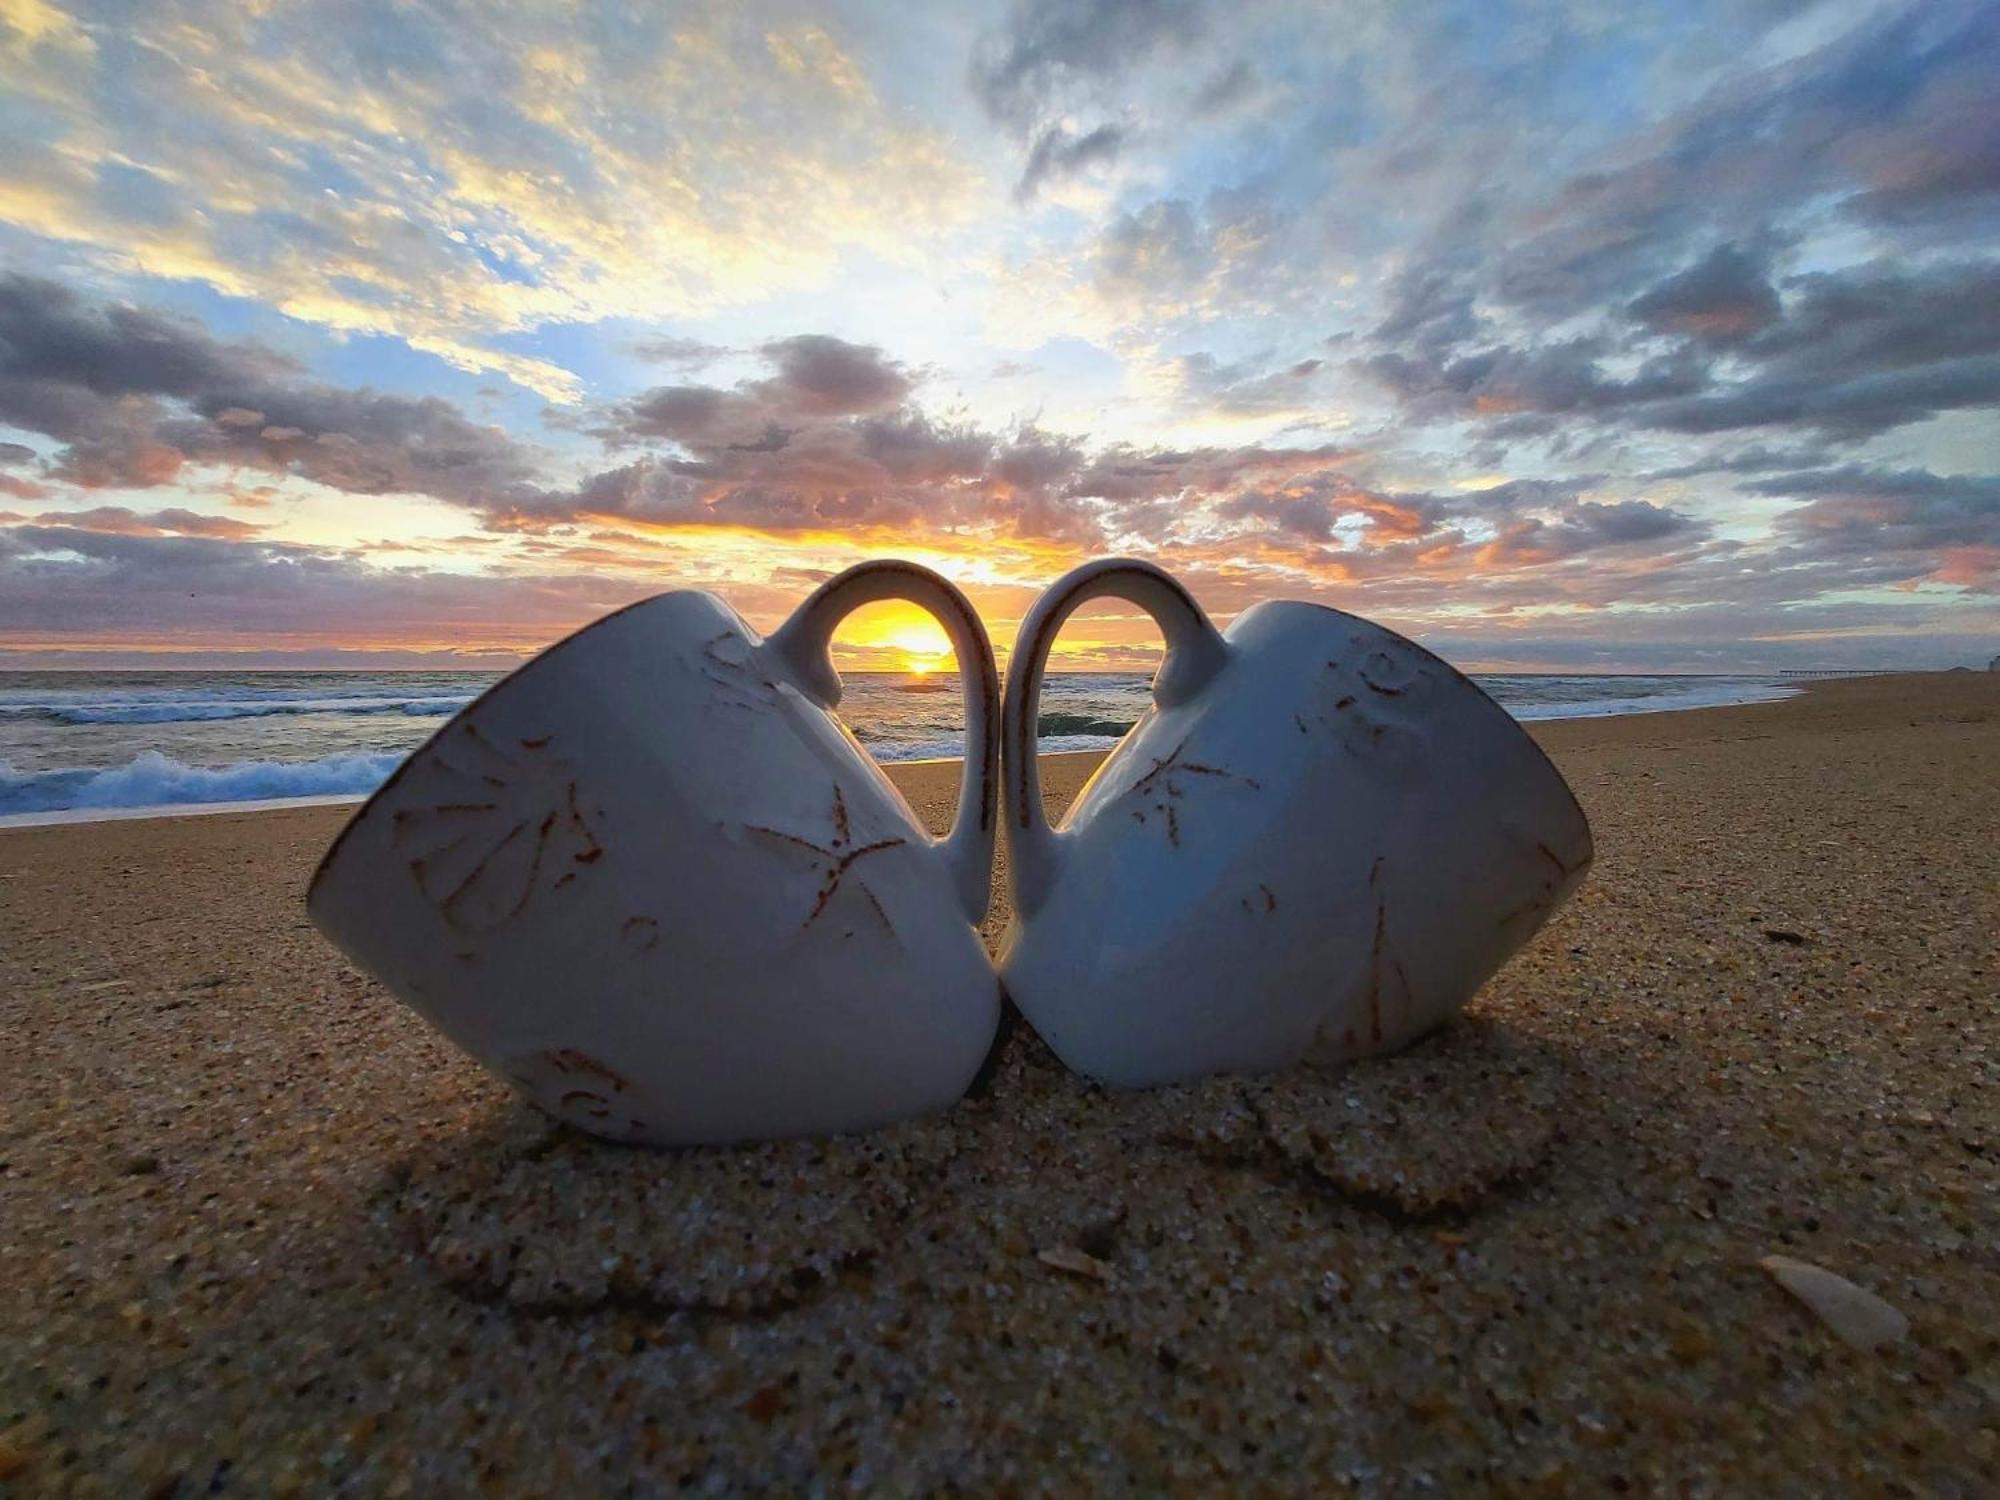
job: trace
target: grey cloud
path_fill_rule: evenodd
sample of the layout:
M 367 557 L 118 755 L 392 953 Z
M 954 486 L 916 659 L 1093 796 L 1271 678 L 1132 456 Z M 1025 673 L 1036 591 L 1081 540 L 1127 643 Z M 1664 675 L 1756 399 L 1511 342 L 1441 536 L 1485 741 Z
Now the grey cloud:
M 1804 502 L 1776 518 L 1777 532 L 1821 553 L 1835 551 L 1873 556 L 1914 552 L 1929 555 L 1953 549 L 1979 549 L 1985 554 L 1978 570 L 2000 585 L 2000 475 L 1941 476 L 1925 470 L 1885 471 L 1847 465 L 1751 482 L 1743 487 L 1759 494 L 1798 498 Z
M 1809 372 L 1736 382 L 1711 393 L 1662 403 L 1642 414 L 1645 425 L 1694 435 L 1775 426 L 1805 426 L 1838 438 L 1858 440 L 1950 410 L 1989 406 L 2000 401 L 2000 355 L 1861 375 L 1842 380 L 1822 378 Z
M 1201 34 L 1206 20 L 1196 0 L 1025 0 L 1014 9 L 1002 27 L 979 40 L 971 62 L 970 83 L 975 96 L 995 120 L 1025 135 L 1054 101 L 1071 92 L 1100 85 L 1164 49 L 1185 44 Z
M 1239 59 L 1204 83 L 1194 97 L 1190 108 L 1198 118 L 1213 119 L 1227 114 L 1250 100 L 1258 93 L 1259 84 L 1256 72 L 1247 61 Z
M 1647 148 L 1574 176 L 1543 206 L 1514 215 L 1535 229 L 1506 252 L 1497 287 L 1502 298 L 1548 319 L 1584 311 L 1643 285 L 1694 237 L 1755 232 L 1832 194 L 1862 218 L 1942 216 L 1932 228 L 1947 235 L 1977 232 L 1976 214 L 2000 211 L 2000 104 L 1990 80 L 2000 74 L 2000 11 L 1977 0 L 1946 1 L 1891 13 L 1791 62 L 1733 78 L 1656 131 Z
M 910 392 L 913 384 L 904 369 L 876 347 L 857 345 L 826 335 L 801 335 L 763 345 L 764 352 L 776 363 L 778 373 L 772 385 L 774 392 L 790 399 L 799 410 L 813 415 L 850 415 L 894 409 Z
M 1115 289 L 1143 295 L 1160 293 L 1171 297 L 1203 279 L 1215 262 L 1210 229 L 1198 220 L 1193 206 L 1183 199 L 1159 199 L 1138 210 L 1120 213 L 1106 228 L 1097 246 L 1099 279 Z
M 657 363 L 684 368 L 695 368 L 715 362 L 734 353 L 729 347 L 680 336 L 664 335 L 635 341 L 630 347 L 638 357 Z
M 893 411 L 914 389 L 910 375 L 878 349 L 822 335 L 803 335 L 763 345 L 761 351 L 774 367 L 774 375 L 729 389 L 692 384 L 656 387 L 619 406 L 596 432 L 613 441 L 671 440 L 698 450 L 774 451 L 785 447 L 793 430 L 819 420 Z
M 1703 343 L 1736 344 L 1766 329 L 1780 318 L 1780 303 L 1765 261 L 1734 244 L 1723 244 L 1693 266 L 1671 276 L 1628 304 L 1629 315 L 1656 332 L 1680 335 Z
M 2000 399 L 2000 261 L 1945 261 L 1914 269 L 1879 263 L 1795 277 L 1774 288 L 1752 255 L 1726 247 L 1659 283 L 1626 306 L 1646 336 L 1671 335 L 1672 348 L 1648 355 L 1645 345 L 1602 332 L 1534 345 L 1461 346 L 1478 325 L 1447 311 L 1450 340 L 1432 334 L 1436 322 L 1421 311 L 1439 295 L 1427 286 L 1413 312 L 1384 324 L 1375 339 L 1388 346 L 1354 360 L 1354 367 L 1391 391 L 1418 417 L 1582 416 L 1630 426 L 1699 435 L 1763 428 L 1791 428 L 1842 441 L 1858 440 L 1947 411 L 1990 405 Z M 1616 377 L 1607 370 L 1637 360 L 1633 373 Z
M 1105 124 L 1078 136 L 1059 125 L 1051 125 L 1036 138 L 1016 188 L 1017 200 L 1026 201 L 1035 197 L 1045 183 L 1071 177 L 1115 160 L 1125 144 L 1126 132 L 1116 124 Z
M 648 579 L 620 583 L 590 576 L 495 576 L 414 569 L 379 569 L 333 552 L 271 542 L 89 531 L 69 526 L 34 525 L 0 528 L 0 630 L 44 636 L 77 633 L 99 636 L 124 631 L 157 635 L 166 622 L 181 622 L 202 632 L 262 643 L 312 636 L 541 642 L 656 587 Z
M 189 462 L 240 466 L 305 477 L 353 493 L 412 491 L 458 500 L 487 496 L 530 481 L 537 457 L 496 428 L 475 423 L 447 401 L 303 383 L 294 363 L 251 343 L 224 343 L 192 323 L 144 309 L 86 302 L 60 284 L 23 276 L 0 277 L 0 419 L 65 443 L 50 465 L 55 476 L 89 487 L 146 487 L 170 481 Z
M 1198 408 L 1235 417 L 1296 411 L 1310 404 L 1316 395 L 1318 376 L 1326 364 L 1321 358 L 1304 358 L 1271 369 L 1260 361 L 1225 362 L 1206 352 L 1180 356 L 1172 364 L 1185 398 Z
M 115 304 L 87 305 L 73 290 L 52 281 L 17 274 L 0 277 L 0 418 L 62 439 L 74 436 L 78 425 L 118 398 L 167 396 L 191 401 L 218 389 L 255 386 L 298 374 L 296 364 L 256 345 L 218 342 L 197 324 L 151 310 Z
M 177 506 L 148 513 L 138 513 L 126 507 L 103 506 L 77 511 L 49 511 L 32 518 L 32 523 L 42 526 L 62 526 L 108 534 L 145 536 L 170 534 L 243 540 L 260 532 L 265 528 L 229 517 L 201 514 Z

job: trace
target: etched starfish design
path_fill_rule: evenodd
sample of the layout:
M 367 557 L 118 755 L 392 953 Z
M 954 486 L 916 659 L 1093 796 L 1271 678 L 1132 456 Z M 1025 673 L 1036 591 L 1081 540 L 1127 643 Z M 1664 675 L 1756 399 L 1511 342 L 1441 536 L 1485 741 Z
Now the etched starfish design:
M 1132 783 L 1127 792 L 1143 801 L 1154 799 L 1151 809 L 1134 808 L 1132 812 L 1133 819 L 1143 825 L 1151 813 L 1164 813 L 1169 844 L 1179 847 L 1180 833 L 1178 804 L 1186 792 L 1182 778 L 1192 776 L 1215 778 L 1235 782 L 1254 790 L 1262 788 L 1257 780 L 1214 766 L 1184 759 L 1185 739 L 1167 757 L 1153 757 L 1151 768 Z
M 842 790 L 835 783 L 831 813 L 834 834 L 827 843 L 818 843 L 803 836 L 760 825 L 745 825 L 747 830 L 807 852 L 821 871 L 822 880 L 801 930 L 810 929 L 823 915 L 853 869 L 862 859 L 908 843 L 904 837 L 891 837 L 856 846 Z M 855 875 L 853 883 L 892 936 L 895 929 L 879 899 L 861 876 Z

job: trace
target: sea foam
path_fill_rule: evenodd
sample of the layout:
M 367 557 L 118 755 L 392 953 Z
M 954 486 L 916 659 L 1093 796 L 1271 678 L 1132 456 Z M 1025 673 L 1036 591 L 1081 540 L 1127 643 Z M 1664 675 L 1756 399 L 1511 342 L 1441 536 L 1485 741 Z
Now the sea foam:
M 20 771 L 0 762 L 0 815 L 79 809 L 166 806 L 198 803 L 252 801 L 305 796 L 363 795 L 376 789 L 404 757 L 401 753 L 350 753 L 297 762 L 253 761 L 214 767 L 191 766 L 157 751 L 144 751 L 122 766 L 102 768 L 63 768 L 38 772 Z

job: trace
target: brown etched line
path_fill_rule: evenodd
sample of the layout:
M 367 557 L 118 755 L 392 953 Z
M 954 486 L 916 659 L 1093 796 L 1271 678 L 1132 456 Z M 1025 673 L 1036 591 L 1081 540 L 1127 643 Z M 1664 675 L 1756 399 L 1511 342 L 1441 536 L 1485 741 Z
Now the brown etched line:
M 824 913 L 857 862 L 869 856 L 907 844 L 905 837 L 884 838 L 854 849 L 845 848 L 852 836 L 851 820 L 840 788 L 836 783 L 830 816 L 835 831 L 829 843 L 823 844 L 800 835 L 762 825 L 744 825 L 746 832 L 758 834 L 806 851 L 815 863 L 824 864 L 822 879 L 809 912 L 801 924 L 801 932 L 812 927 Z M 854 882 L 871 903 L 892 935 L 895 929 L 875 894 L 858 875 Z
M 636 915 L 627 918 L 621 928 L 621 938 L 634 952 L 650 952 L 658 946 L 660 934 L 658 921 L 654 918 Z
M 573 779 L 566 784 L 565 799 L 568 820 L 571 827 L 586 843 L 587 847 L 572 856 L 574 863 L 587 865 L 595 863 L 603 854 L 603 848 L 591 829 L 579 806 L 577 782 Z
M 1184 739 L 1167 757 L 1153 757 L 1151 768 L 1135 780 L 1127 790 L 1143 798 L 1158 797 L 1151 810 L 1166 814 L 1166 831 L 1170 846 L 1179 848 L 1181 829 L 1177 803 L 1186 796 L 1186 788 L 1176 779 L 1184 775 L 1203 776 L 1236 782 L 1253 790 L 1261 790 L 1261 784 L 1256 779 L 1203 763 L 1180 759 L 1187 743 Z M 1134 815 L 1143 823 L 1146 815 L 1140 811 Z
M 746 831 L 763 835 L 799 846 L 818 854 L 823 854 L 827 852 L 823 847 L 800 836 L 761 825 L 745 825 Z
M 1572 867 L 1564 862 L 1546 843 L 1538 841 L 1536 845 L 1538 852 L 1559 871 L 1562 879 L 1567 879 L 1574 875 L 1579 867 Z
M 842 855 L 829 872 L 811 912 L 802 926 L 802 930 L 811 926 L 816 922 L 841 886 L 850 868 L 863 857 L 902 845 L 907 841 L 901 838 L 880 841 Z M 857 879 L 856 884 L 875 905 L 886 926 L 890 926 L 886 913 L 882 911 L 879 901 L 865 883 Z
M 1257 889 L 1262 895 L 1261 910 L 1267 914 L 1276 910 L 1278 903 L 1274 893 L 1267 884 L 1259 883 Z M 1260 907 L 1247 896 L 1239 897 L 1239 902 L 1245 912 L 1254 915 Z
M 895 932 L 894 926 L 879 898 L 869 886 L 862 882 L 857 882 L 857 887 L 867 900 L 886 930 L 893 936 Z
M 586 1053 L 570 1048 L 544 1050 L 538 1057 L 562 1073 L 594 1076 L 606 1082 L 617 1092 L 625 1092 L 630 1086 L 629 1081 L 614 1069 Z
M 528 821 L 524 819 L 516 824 L 474 864 L 473 868 L 447 893 L 436 902 L 441 912 L 452 926 L 459 926 L 456 908 L 472 888 L 487 872 L 493 859 L 506 850 L 528 828 Z M 412 865 L 421 883 L 424 877 L 421 872 L 426 868 L 424 860 L 417 860 Z
M 1386 896 L 1377 888 L 1386 857 L 1378 857 L 1371 868 L 1369 880 L 1371 889 L 1377 889 L 1377 910 L 1371 952 L 1369 991 L 1368 999 L 1370 1016 L 1371 1044 L 1379 1046 L 1383 1038 L 1382 1011 L 1381 1007 L 1382 969 L 1387 940 L 1386 917 Z
M 477 829 L 468 829 L 456 833 L 444 844 L 432 848 L 425 854 L 410 861 L 411 870 L 419 876 L 420 881 L 428 878 L 429 871 L 435 863 L 446 859 L 467 844 L 476 835 Z
M 518 741 L 522 749 L 533 751 L 544 750 L 551 742 L 553 736 L 545 735 L 537 738 L 523 738 Z
M 476 803 L 455 803 L 439 804 L 426 809 L 402 809 L 395 812 L 392 821 L 400 827 L 421 818 L 486 813 L 498 810 L 498 804 L 493 802 Z
M 1573 877 L 1578 871 L 1559 857 L 1545 842 L 1537 841 L 1535 845 L 1538 855 L 1548 863 L 1556 873 L 1551 877 L 1545 877 L 1539 892 L 1514 906 L 1497 919 L 1496 925 L 1504 928 L 1526 916 L 1537 914 L 1548 910 L 1563 882 Z
M 775 705 L 776 683 L 751 669 L 747 660 L 733 660 L 723 655 L 719 649 L 726 640 L 742 641 L 743 637 L 735 630 L 726 630 L 704 641 L 701 649 L 707 664 L 698 666 L 701 675 L 728 695 L 722 700 L 725 705 L 756 711 Z M 745 641 L 745 652 L 751 649 Z

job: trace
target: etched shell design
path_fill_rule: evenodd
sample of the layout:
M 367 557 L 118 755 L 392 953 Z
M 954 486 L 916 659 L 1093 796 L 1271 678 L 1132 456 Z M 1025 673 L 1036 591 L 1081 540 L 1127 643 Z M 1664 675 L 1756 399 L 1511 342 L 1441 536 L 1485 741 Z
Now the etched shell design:
M 756 659 L 755 649 L 742 633 L 731 628 L 704 641 L 694 664 L 700 675 L 713 686 L 710 705 L 756 713 L 775 706 L 779 698 L 777 683 L 765 674 Z
M 553 1048 L 508 1058 L 502 1071 L 531 1103 L 553 1117 L 590 1133 L 613 1138 L 638 1138 L 647 1130 L 644 1104 L 636 1086 L 609 1065 L 575 1048 Z
M 411 779 L 414 798 L 393 813 L 393 837 L 419 890 L 453 930 L 471 935 L 493 931 L 520 915 L 537 896 L 572 884 L 605 853 L 588 819 L 571 766 L 553 751 L 553 737 L 523 738 L 504 748 L 468 720 L 424 753 L 423 775 Z

